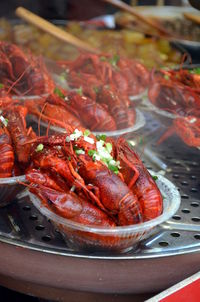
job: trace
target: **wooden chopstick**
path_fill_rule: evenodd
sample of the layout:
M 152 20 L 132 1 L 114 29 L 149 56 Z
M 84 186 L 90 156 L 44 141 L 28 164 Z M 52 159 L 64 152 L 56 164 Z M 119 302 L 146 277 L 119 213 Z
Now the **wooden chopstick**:
M 64 42 L 66 42 L 82 50 L 94 53 L 99 53 L 98 49 L 94 48 L 87 43 L 81 40 L 69 33 L 68 33 L 49 22 L 35 14 L 26 9 L 22 7 L 18 7 L 15 12 L 17 16 L 34 25 L 44 31 Z
M 162 27 L 148 18 L 145 17 L 141 14 L 135 11 L 135 9 L 129 5 L 125 3 L 120 0 L 104 0 L 102 1 L 106 2 L 131 14 L 135 17 L 140 21 L 144 23 L 150 27 L 156 29 L 156 31 L 160 33 L 160 34 L 168 37 L 172 35 Z M 156 7 L 155 8 L 156 10 Z
M 200 24 L 200 15 L 194 14 L 196 15 L 189 13 L 183 13 L 183 14 L 185 18 L 198 24 Z

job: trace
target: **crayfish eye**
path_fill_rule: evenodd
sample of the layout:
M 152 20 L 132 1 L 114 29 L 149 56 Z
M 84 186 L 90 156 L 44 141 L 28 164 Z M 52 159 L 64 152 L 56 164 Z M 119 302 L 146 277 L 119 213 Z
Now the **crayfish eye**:
M 47 199 L 47 203 L 50 205 L 52 205 L 52 201 L 49 199 Z

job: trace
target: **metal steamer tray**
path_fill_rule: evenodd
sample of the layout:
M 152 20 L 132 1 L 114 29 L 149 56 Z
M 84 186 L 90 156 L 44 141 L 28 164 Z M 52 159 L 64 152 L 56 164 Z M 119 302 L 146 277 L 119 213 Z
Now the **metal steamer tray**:
M 27 293 L 49 298 L 53 292 L 66 297 L 69 291 L 75 292 L 106 293 L 125 294 L 132 293 L 136 294 L 158 292 L 200 270 L 200 184 L 199 180 L 200 172 L 199 151 L 186 146 L 176 137 L 172 137 L 160 146 L 156 146 L 156 141 L 163 129 L 159 121 L 155 121 L 151 113 L 145 113 L 148 126 L 141 130 L 140 137 L 143 137 L 146 152 L 139 151 L 148 169 L 159 171 L 163 166 L 165 176 L 178 187 L 182 198 L 181 205 L 177 213 L 168 221 L 155 230 L 149 238 L 141 242 L 135 249 L 123 254 L 111 254 L 75 251 L 68 247 L 60 234 L 49 221 L 38 212 L 25 195 L 20 197 L 7 207 L 0 209 L 0 277 L 0 284 Z M 132 144 L 137 144 L 138 150 L 142 150 L 140 143 L 136 143 L 136 135 L 129 135 L 129 139 Z

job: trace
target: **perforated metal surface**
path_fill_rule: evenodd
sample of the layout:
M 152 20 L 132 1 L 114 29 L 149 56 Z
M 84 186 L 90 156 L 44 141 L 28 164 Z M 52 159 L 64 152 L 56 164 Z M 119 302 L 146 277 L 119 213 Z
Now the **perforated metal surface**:
M 166 167 L 165 176 L 178 186 L 182 199 L 181 207 L 173 218 L 156 230 L 152 236 L 138 246 L 137 249 L 123 255 L 119 255 L 120 258 L 145 258 L 179 254 L 196 251 L 200 250 L 200 163 L 199 159 L 200 155 L 200 151 L 186 146 L 176 136 L 172 137 L 160 146 L 156 145 L 157 139 L 164 130 L 159 121 L 150 113 L 146 113 L 147 125 L 140 133 L 128 138 L 132 144 L 135 144 L 148 169 L 158 171 Z M 36 210 L 27 197 L 22 197 L 17 201 L 13 202 L 10 206 L 0 209 L 0 240 L 11 244 L 24 246 L 46 252 L 51 252 L 66 255 L 72 255 L 80 257 L 105 257 L 106 255 L 89 254 L 80 253 L 79 251 L 74 251 L 67 247 L 60 233 L 54 229 L 53 225 Z M 118 255 L 107 255 L 108 257 L 118 257 Z

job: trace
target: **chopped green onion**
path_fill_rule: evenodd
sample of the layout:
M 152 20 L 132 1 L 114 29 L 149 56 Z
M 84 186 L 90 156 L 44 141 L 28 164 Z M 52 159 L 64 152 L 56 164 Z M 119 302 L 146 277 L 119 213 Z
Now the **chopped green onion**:
M 106 143 L 106 148 L 109 153 L 111 153 L 112 149 L 112 144 L 110 143 Z
M 190 73 L 195 74 L 200 74 L 200 67 L 196 67 L 198 68 L 195 68 L 189 71 Z
M 82 149 L 76 149 L 75 152 L 78 156 L 79 155 L 85 154 L 85 151 Z
M 109 59 L 110 64 L 114 67 L 117 67 L 117 64 L 120 58 L 119 55 L 115 54 L 114 56 Z
M 89 136 L 91 133 L 89 129 L 86 129 L 84 132 L 84 136 Z
M 43 150 L 44 146 L 43 144 L 39 144 L 36 149 L 36 152 L 41 152 Z
M 65 98 L 65 96 L 62 92 L 58 87 L 55 87 L 54 91 L 54 95 L 55 94 L 62 98 Z
M 159 178 L 157 176 L 152 176 L 152 177 L 155 181 Z
M 108 59 L 104 56 L 101 56 L 100 59 L 100 61 L 106 61 Z
M 108 169 L 109 169 L 115 173 L 118 174 L 119 171 L 117 166 L 108 164 Z
M 103 135 L 98 135 L 96 136 L 97 140 L 98 140 L 101 141 L 99 140 L 105 141 L 107 137 L 105 134 L 101 134 Z
M 84 141 L 88 142 L 86 143 L 94 144 L 94 139 L 88 136 L 84 136 Z
M 4 88 L 4 84 L 0 83 L 0 89 Z
M 1 114 L 0 119 L 1 121 L 4 126 L 7 127 L 8 125 L 8 119 L 3 117 Z
M 88 153 L 89 156 L 94 156 L 92 155 L 96 154 L 96 150 L 89 150 Z
M 93 89 L 96 94 L 98 94 L 100 90 L 100 88 L 95 86 L 94 85 Z
M 71 156 L 68 156 L 68 160 L 71 161 Z
M 138 142 L 139 144 L 140 145 L 145 144 L 145 138 L 144 137 L 140 137 Z
M 8 119 L 6 118 L 5 117 L 4 122 L 5 127 L 9 126 L 8 125 Z
M 65 81 L 66 80 L 68 75 L 67 74 L 66 72 L 62 72 L 59 77 L 62 81 Z
M 81 86 L 75 91 L 81 96 L 83 95 L 83 93 L 82 86 Z
M 169 75 L 165 74 L 164 77 L 164 79 L 169 80 Z

